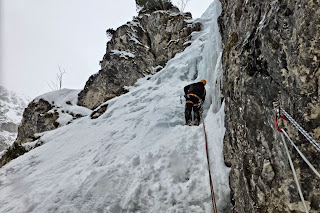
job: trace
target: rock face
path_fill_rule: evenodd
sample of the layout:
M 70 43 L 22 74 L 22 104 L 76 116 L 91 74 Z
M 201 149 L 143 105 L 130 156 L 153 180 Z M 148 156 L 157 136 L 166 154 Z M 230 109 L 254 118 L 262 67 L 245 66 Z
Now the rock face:
M 19 131 L 17 140 L 22 143 L 30 141 L 33 141 L 35 136 L 34 135 L 35 133 L 39 133 L 57 128 L 60 124 L 55 121 L 59 118 L 59 113 L 55 112 L 49 112 L 54 106 L 49 103 L 48 101 L 41 99 L 39 100 L 35 100 L 31 102 L 25 110 L 23 114 L 23 119 L 19 128 Z
M 153 74 L 165 66 L 166 62 L 175 56 L 175 54 L 183 51 L 191 37 L 191 32 L 201 30 L 201 25 L 190 21 L 192 17 L 190 13 L 179 13 L 178 9 L 174 9 L 163 11 L 157 11 L 150 13 L 141 13 L 130 22 L 118 28 L 114 33 L 111 40 L 107 43 L 107 49 L 102 61 L 100 62 L 101 66 L 101 70 L 96 74 L 91 76 L 87 82 L 84 88 L 79 95 L 79 100 L 78 105 L 93 109 L 97 107 L 104 102 L 114 97 L 122 94 L 126 92 L 123 86 L 130 86 L 134 84 L 136 80 L 149 74 Z
M 0 86 L 0 152 L 2 151 L 10 145 L 16 139 L 18 128 L 19 123 L 21 122 L 23 110 L 27 105 L 27 99 L 21 97 L 15 93 L 4 88 L 4 87 Z
M 219 21 L 224 47 L 223 63 L 224 75 L 224 86 L 223 91 L 226 102 L 226 132 L 224 146 L 224 152 L 226 164 L 231 167 L 230 182 L 234 212 L 304 212 L 281 139 L 280 133 L 276 131 L 273 120 L 275 113 L 273 102 L 278 101 L 287 112 L 319 142 L 320 134 L 320 2 L 312 0 L 291 1 L 287 0 L 269 0 L 265 1 L 237 0 L 233 1 L 221 0 L 223 11 Z M 295 150 L 288 144 L 306 202 L 310 212 L 320 212 L 320 181 L 317 177 L 302 160 Z M 289 123 L 280 123 L 281 127 L 285 127 L 289 135 L 319 172 L 320 170 L 320 153 Z

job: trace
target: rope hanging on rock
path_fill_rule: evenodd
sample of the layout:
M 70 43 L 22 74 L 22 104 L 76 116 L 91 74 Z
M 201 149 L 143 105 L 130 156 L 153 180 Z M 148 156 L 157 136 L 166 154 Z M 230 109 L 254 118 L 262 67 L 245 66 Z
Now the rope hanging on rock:
M 201 118 L 203 122 L 203 126 L 205 138 L 206 153 L 208 166 L 209 176 L 211 190 L 211 194 L 213 206 L 213 209 L 215 213 L 218 213 L 217 208 L 214 192 L 213 184 L 211 174 L 210 163 L 209 158 L 208 145 L 207 140 L 207 136 L 206 132 L 204 119 L 202 117 L 202 112 L 201 114 Z
M 300 150 L 294 143 L 288 135 L 285 130 L 281 129 L 283 133 L 287 138 L 293 146 L 297 151 L 302 158 L 306 163 L 319 178 L 320 178 L 320 174 L 307 159 L 304 155 Z
M 288 158 L 291 169 L 293 173 L 294 178 L 298 191 L 299 195 L 304 207 L 306 213 L 308 213 L 308 211 L 302 192 L 294 167 L 288 148 L 286 144 L 285 137 L 287 138 L 305 162 L 318 177 L 320 178 L 320 174 L 307 159 L 297 146 L 294 143 L 284 129 L 280 129 L 278 125 L 277 118 L 279 117 L 275 116 L 274 121 L 275 119 L 275 125 L 277 130 L 284 134 L 281 134 L 282 142 L 285 148 L 286 153 Z M 283 108 L 279 107 L 279 109 L 278 113 L 282 112 L 285 116 L 278 116 L 286 121 L 290 121 L 306 138 L 320 153 L 320 146 L 303 128 L 286 112 Z
M 279 132 L 283 133 L 290 142 L 292 145 L 297 151 L 302 158 L 305 162 L 316 175 L 320 178 L 320 174 L 315 168 L 307 159 L 305 156 L 295 144 L 291 139 L 284 129 L 280 129 L 278 125 L 277 118 L 277 116 L 275 116 L 274 121 L 275 119 L 275 124 L 276 128 Z M 280 116 L 280 118 L 282 118 L 287 121 L 288 121 L 290 120 L 283 116 Z
M 277 120 L 277 116 L 274 117 L 276 129 L 280 132 L 281 132 L 283 131 L 279 128 Z M 279 117 L 281 118 L 288 121 L 288 119 L 286 117 L 282 116 Z
M 308 213 L 308 209 L 307 209 L 303 195 L 301 189 L 297 176 L 295 170 L 292 160 L 290 156 L 289 151 L 286 144 L 285 139 L 282 133 L 281 135 L 283 144 L 285 148 L 286 152 L 289 162 L 291 169 L 293 173 L 294 178 L 298 191 L 299 195 L 305 209 L 305 212 Z
M 280 107 L 281 112 L 282 112 L 289 121 L 300 131 L 313 146 L 320 152 L 320 146 L 306 131 L 291 117 L 284 109 Z

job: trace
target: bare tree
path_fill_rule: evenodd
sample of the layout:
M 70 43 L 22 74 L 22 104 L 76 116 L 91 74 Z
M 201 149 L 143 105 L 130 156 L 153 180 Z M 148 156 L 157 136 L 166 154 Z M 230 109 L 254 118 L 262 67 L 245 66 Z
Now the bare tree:
M 58 67 L 59 69 L 59 71 L 56 76 L 56 81 L 54 81 L 56 82 L 52 81 L 49 83 L 48 84 L 49 87 L 53 90 L 57 90 L 62 89 L 62 85 L 63 75 L 66 74 L 65 70 L 63 69 L 62 71 L 59 65 Z
M 185 8 L 188 3 L 189 2 L 192 0 L 179 0 L 178 5 L 181 12 L 183 12 Z

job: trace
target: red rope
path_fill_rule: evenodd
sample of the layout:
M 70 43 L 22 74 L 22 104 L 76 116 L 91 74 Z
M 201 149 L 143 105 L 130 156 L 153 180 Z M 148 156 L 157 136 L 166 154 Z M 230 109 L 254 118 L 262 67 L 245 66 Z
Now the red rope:
M 213 184 L 211 174 L 210 164 L 208 150 L 207 136 L 206 132 L 205 127 L 204 119 L 202 119 L 203 121 L 203 125 L 205 137 L 206 154 L 207 158 L 208 165 L 209 177 L 210 181 L 211 193 L 212 198 L 213 208 L 215 211 L 215 213 L 218 213 L 216 203 L 214 192 Z
M 275 115 L 274 120 L 277 131 L 282 132 L 278 125 L 277 119 L 277 115 L 276 117 Z
M 281 132 L 283 131 L 279 128 L 277 120 L 277 116 L 274 117 L 274 118 L 276 129 L 280 132 Z M 279 117 L 287 121 L 289 120 L 285 117 L 283 116 L 281 116 Z

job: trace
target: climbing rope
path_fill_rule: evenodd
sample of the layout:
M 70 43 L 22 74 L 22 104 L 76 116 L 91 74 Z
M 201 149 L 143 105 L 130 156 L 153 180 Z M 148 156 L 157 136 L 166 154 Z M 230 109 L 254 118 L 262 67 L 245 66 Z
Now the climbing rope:
M 214 192 L 213 184 L 211 174 L 210 164 L 209 155 L 208 149 L 207 136 L 206 132 L 204 119 L 202 118 L 203 124 L 203 126 L 205 138 L 206 153 L 208 166 L 209 176 L 211 190 L 211 194 L 213 206 L 213 208 L 215 212 L 216 213 L 218 212 L 217 209 L 215 197 Z M 202 117 L 202 113 L 201 112 L 201 117 Z
M 286 153 L 288 158 L 291 169 L 293 173 L 294 178 L 298 191 L 299 195 L 304 207 L 306 213 L 308 213 L 308 211 L 302 192 L 294 167 L 288 148 L 286 144 L 285 137 L 286 137 L 297 151 L 302 158 L 315 174 L 320 178 L 320 174 L 307 159 L 300 150 L 294 143 L 284 129 L 280 129 L 278 125 L 277 118 L 277 116 L 275 116 L 275 125 L 277 130 L 284 134 L 281 134 L 282 142 L 285 148 Z M 286 112 L 283 108 L 279 107 L 279 112 L 280 114 L 280 110 L 284 115 L 285 116 L 279 116 L 279 117 L 291 122 L 306 138 L 319 152 L 320 150 L 320 146 L 303 128 Z
M 292 145 L 297 151 L 302 158 L 305 162 L 316 175 L 320 178 L 320 174 L 307 159 L 304 155 L 291 139 L 288 134 L 284 130 L 279 128 L 277 120 L 277 116 L 275 116 L 275 124 L 276 128 L 279 132 L 283 133 L 290 142 Z M 283 116 L 280 116 L 280 118 L 282 118 L 287 121 L 290 120 Z M 293 120 L 291 116 L 283 110 L 286 114 L 286 115 L 291 117 L 289 118 Z
M 282 133 L 281 135 L 283 144 L 285 148 L 286 152 L 289 162 L 291 169 L 293 173 L 294 178 L 298 191 L 299 195 L 305 209 L 305 212 L 308 213 L 308 209 L 307 209 L 303 195 L 301 189 L 297 176 L 295 170 L 292 160 L 290 156 L 289 151 L 286 144 L 285 139 Z M 281 130 L 283 131 L 282 128 Z
M 280 107 L 281 112 L 282 112 L 289 121 L 300 131 L 313 146 L 320 152 L 320 146 L 306 131 L 291 117 L 284 109 Z
M 307 159 L 299 149 L 294 143 L 285 131 L 282 129 L 283 134 L 284 134 L 293 146 L 297 151 L 302 158 L 306 163 L 319 178 L 320 178 L 320 174 Z

